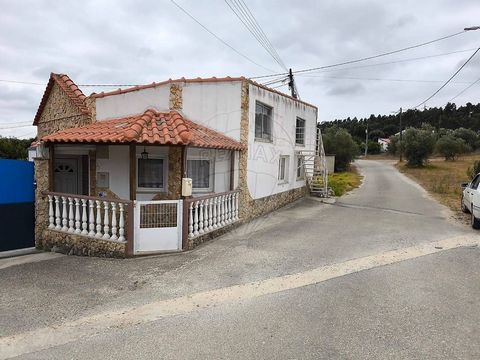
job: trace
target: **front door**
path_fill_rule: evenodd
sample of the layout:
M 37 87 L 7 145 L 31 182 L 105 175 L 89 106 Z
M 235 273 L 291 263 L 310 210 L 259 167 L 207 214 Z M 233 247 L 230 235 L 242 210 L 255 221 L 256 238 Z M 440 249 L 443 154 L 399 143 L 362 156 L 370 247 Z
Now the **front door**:
M 56 158 L 54 168 L 54 177 L 55 191 L 58 192 L 72 194 L 80 194 L 79 189 L 79 158 Z

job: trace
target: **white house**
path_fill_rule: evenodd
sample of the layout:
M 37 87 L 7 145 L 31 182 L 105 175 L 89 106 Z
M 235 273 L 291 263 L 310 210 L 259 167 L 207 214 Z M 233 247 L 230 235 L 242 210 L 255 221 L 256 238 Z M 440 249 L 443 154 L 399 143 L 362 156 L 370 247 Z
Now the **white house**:
M 42 155 L 35 159 L 37 172 L 37 247 L 48 249 L 54 247 L 67 253 L 113 256 L 120 256 L 187 249 L 240 223 L 282 206 L 306 194 L 306 185 L 303 161 L 305 153 L 314 153 L 316 149 L 317 107 L 242 77 L 180 79 L 85 96 L 67 75 L 52 73 L 34 122 L 38 126 L 39 151 Z
M 380 148 L 382 152 L 386 152 L 390 143 L 390 139 L 388 138 L 378 138 L 378 142 L 380 146 Z

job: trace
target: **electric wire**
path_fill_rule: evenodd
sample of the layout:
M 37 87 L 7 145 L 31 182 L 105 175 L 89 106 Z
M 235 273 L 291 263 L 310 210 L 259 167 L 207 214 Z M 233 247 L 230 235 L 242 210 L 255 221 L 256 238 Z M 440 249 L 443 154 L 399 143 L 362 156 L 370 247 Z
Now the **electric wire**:
M 273 59 L 276 63 L 286 71 L 288 70 L 273 46 L 263 31 L 253 15 L 246 4 L 241 0 L 224 0 L 228 6 L 244 26 Z
M 457 98 L 467 91 L 472 87 L 478 83 L 480 82 L 480 78 L 479 78 L 473 82 L 461 91 L 447 102 L 448 103 L 450 103 Z
M 426 99 L 417 105 L 413 107 L 413 109 L 417 108 L 422 105 L 424 104 L 431 99 L 436 95 L 459 73 L 471 60 L 480 50 L 480 47 L 475 50 L 475 51 L 462 65 L 442 86 Z
M 174 0 L 170 0 L 173 4 L 185 14 L 189 17 L 205 30 L 223 44 L 229 48 L 240 56 L 252 63 L 267 70 L 268 71 L 274 71 L 258 63 L 236 49 L 218 36 L 209 29 L 198 20 L 185 9 L 181 6 Z
M 293 71 L 293 73 L 298 74 L 336 67 L 356 63 L 365 61 L 394 54 L 397 53 L 417 48 L 454 37 L 467 32 L 466 30 L 462 30 L 462 31 L 432 40 L 418 44 L 391 51 L 378 54 L 371 56 L 361 58 L 328 65 L 304 69 Z M 288 73 L 277 73 L 273 74 L 252 77 L 249 79 L 257 79 L 270 77 L 284 75 Z

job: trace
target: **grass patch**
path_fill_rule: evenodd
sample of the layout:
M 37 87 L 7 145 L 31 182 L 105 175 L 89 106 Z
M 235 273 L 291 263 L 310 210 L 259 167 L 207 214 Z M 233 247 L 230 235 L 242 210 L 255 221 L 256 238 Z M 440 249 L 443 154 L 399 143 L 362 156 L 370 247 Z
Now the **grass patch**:
M 334 173 L 328 175 L 328 183 L 329 187 L 331 187 L 334 192 L 336 196 L 340 196 L 360 186 L 362 179 L 362 177 L 354 166 L 352 166 L 350 171 Z
M 409 167 L 404 163 L 397 163 L 396 166 L 399 170 L 413 179 L 429 192 L 435 199 L 455 212 L 456 218 L 466 221 L 469 219 L 461 212 L 460 205 L 460 199 L 462 191 L 460 183 L 469 181 L 467 174 L 467 169 L 476 160 L 480 160 L 480 154 L 475 154 L 462 157 L 455 161 L 446 161 L 441 158 L 431 159 L 426 167 L 416 168 Z

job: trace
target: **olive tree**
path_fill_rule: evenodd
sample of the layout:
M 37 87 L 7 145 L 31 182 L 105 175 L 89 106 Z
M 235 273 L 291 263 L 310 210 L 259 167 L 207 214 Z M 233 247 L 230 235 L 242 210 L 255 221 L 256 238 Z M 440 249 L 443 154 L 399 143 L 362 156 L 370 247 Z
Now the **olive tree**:
M 404 154 L 407 160 L 409 166 L 423 166 L 427 161 L 429 156 L 432 155 L 435 147 L 435 137 L 431 130 L 427 129 L 421 129 L 409 128 L 404 131 L 403 138 L 403 144 Z

